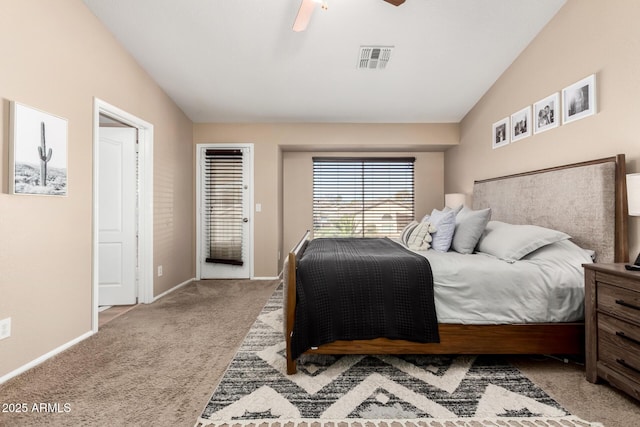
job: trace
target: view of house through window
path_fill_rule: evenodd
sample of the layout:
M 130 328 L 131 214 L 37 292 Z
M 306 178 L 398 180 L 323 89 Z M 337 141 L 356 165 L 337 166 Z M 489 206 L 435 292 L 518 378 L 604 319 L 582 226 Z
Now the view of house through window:
M 345 158 L 313 157 L 313 217 L 314 237 L 398 237 L 405 226 L 414 219 L 414 168 L 415 158 Z

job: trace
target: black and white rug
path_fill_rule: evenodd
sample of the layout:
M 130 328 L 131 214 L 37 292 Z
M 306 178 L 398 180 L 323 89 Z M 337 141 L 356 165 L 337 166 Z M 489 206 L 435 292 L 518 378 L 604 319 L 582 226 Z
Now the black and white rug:
M 298 374 L 286 375 L 285 350 L 282 315 L 282 287 L 270 299 L 248 334 L 197 422 L 195 426 L 296 425 L 338 426 L 394 424 L 400 426 L 517 426 L 597 426 L 601 424 L 586 422 L 572 416 L 517 369 L 497 356 L 387 356 L 304 356 L 298 363 Z

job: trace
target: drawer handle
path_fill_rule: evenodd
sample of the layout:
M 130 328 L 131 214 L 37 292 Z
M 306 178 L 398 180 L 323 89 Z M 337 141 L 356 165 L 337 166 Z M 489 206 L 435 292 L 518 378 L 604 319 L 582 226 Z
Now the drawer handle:
M 636 373 L 640 373 L 640 369 L 638 369 L 632 366 L 626 362 L 625 361 L 624 359 L 616 359 L 616 362 L 621 365 L 628 369 L 635 371 Z
M 625 300 L 618 299 L 614 302 L 619 305 L 620 305 L 640 311 L 640 306 L 635 305 L 624 301 Z
M 624 332 L 620 331 L 617 331 L 616 334 L 619 337 L 629 341 L 635 344 L 640 345 L 640 340 L 627 336 Z

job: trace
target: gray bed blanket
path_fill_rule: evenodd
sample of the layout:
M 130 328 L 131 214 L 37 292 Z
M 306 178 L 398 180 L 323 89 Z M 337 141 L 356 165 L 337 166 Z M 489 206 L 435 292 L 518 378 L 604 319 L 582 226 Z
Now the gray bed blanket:
M 419 342 L 439 342 L 438 328 L 433 295 L 433 279 L 430 265 L 427 259 L 412 252 L 392 240 L 385 238 L 321 238 L 310 241 L 297 265 L 295 322 L 291 345 L 294 359 L 310 348 L 338 340 L 372 339 L 381 337 Z

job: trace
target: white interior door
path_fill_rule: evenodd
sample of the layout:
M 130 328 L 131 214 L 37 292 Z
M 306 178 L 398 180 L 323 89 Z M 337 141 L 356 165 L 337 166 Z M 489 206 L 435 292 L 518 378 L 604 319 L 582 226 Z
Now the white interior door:
M 251 221 L 252 204 L 251 175 L 252 155 L 250 146 L 223 146 L 207 144 L 198 146 L 199 181 L 198 190 L 199 216 L 199 277 L 203 279 L 234 278 L 250 278 L 252 274 Z
M 99 150 L 98 217 L 98 279 L 99 305 L 122 305 L 135 304 L 137 299 L 136 271 L 137 267 L 137 246 L 136 231 L 137 219 L 136 198 L 137 194 L 136 171 L 136 129 L 132 128 L 100 127 Z

